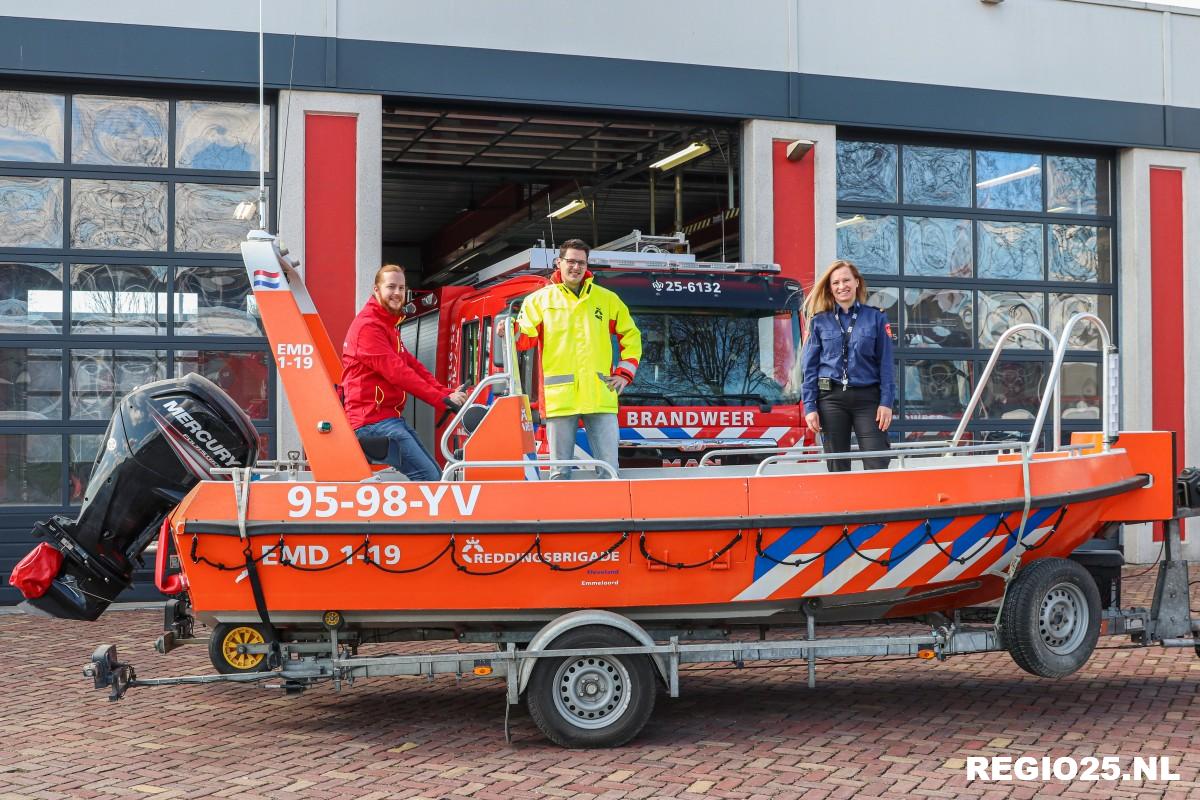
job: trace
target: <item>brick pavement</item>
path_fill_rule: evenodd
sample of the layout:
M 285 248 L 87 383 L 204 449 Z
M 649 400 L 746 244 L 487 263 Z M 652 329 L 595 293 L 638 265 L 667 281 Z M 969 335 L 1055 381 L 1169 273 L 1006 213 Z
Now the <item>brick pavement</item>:
M 1078 675 L 1056 682 L 1023 674 L 1005 654 L 979 654 L 934 664 L 912 660 L 819 666 L 819 689 L 808 690 L 804 666 L 690 670 L 682 677 L 682 698 L 661 697 L 643 735 L 619 751 L 566 751 L 546 743 L 523 710 L 515 712 L 513 745 L 502 740 L 504 696 L 500 681 L 396 678 L 363 680 L 339 695 L 326 686 L 293 698 L 252 686 L 220 685 L 137 689 L 112 705 L 79 674 L 97 642 L 113 642 L 143 677 L 211 671 L 203 648 L 190 647 L 162 657 L 151 650 L 161 619 L 156 611 L 118 610 L 91 624 L 41 620 L 18 614 L 0 615 L 0 800 L 15 798 L 340 798 L 604 798 L 727 798 L 739 800 L 897 797 L 962 798 L 1043 797 L 1200 798 L 1199 659 L 1191 650 L 1115 649 L 1120 640 L 1101 639 L 1101 649 Z M 1168 755 L 1182 780 L 1169 783 L 1061 782 L 967 783 L 963 762 L 971 755 L 1108 755 Z M 1146 605 L 1153 572 L 1126 584 L 1126 602 Z

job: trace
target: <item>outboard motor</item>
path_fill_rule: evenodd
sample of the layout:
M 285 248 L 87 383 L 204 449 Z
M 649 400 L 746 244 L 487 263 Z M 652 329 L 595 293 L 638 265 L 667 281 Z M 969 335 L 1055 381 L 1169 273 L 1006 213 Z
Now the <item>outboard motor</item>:
M 258 437 L 248 415 L 223 391 L 201 375 L 189 374 L 179 379 L 153 382 L 135 389 L 120 402 L 107 430 L 90 478 L 78 519 L 57 516 L 34 526 L 34 536 L 45 540 L 14 569 L 9 581 L 27 597 L 24 605 L 63 619 L 95 620 L 131 582 L 135 562 L 158 532 L 163 520 L 200 480 L 213 479 L 212 469 L 252 466 L 257 454 Z

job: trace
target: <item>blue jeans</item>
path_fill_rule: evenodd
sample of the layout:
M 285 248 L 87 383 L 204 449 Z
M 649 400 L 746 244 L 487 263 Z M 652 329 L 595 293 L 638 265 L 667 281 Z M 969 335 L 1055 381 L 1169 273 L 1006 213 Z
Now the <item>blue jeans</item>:
M 616 469 L 618 465 L 619 426 L 616 413 L 595 413 L 591 414 L 577 414 L 546 418 L 545 422 L 552 459 L 560 460 L 576 458 L 576 442 L 578 423 L 582 418 L 590 450 L 590 457 L 608 463 Z M 571 479 L 574 467 L 551 467 L 550 479 Z M 597 477 L 606 478 L 608 473 L 598 473 Z M 589 457 L 585 452 L 578 457 Z
M 441 474 L 432 457 L 421 443 L 412 429 L 403 418 L 397 417 L 370 424 L 357 429 L 355 433 L 358 438 L 371 437 L 385 437 L 389 439 L 389 450 L 385 463 L 402 472 L 410 479 L 416 481 L 440 481 Z

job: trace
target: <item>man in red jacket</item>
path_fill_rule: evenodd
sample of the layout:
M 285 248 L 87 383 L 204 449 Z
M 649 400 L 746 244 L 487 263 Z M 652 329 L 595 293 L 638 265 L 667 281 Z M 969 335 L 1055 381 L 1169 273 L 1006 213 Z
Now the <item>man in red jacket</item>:
M 386 437 L 391 441 L 386 463 L 403 472 L 412 480 L 435 481 L 441 476 L 432 457 L 401 415 L 409 393 L 438 408 L 458 409 L 466 399 L 461 387 L 455 391 L 440 383 L 403 345 L 397 327 L 402 320 L 407 298 L 406 278 L 402 268 L 392 263 L 379 268 L 371 297 L 349 327 L 343 347 L 343 389 L 346 414 L 358 437 Z

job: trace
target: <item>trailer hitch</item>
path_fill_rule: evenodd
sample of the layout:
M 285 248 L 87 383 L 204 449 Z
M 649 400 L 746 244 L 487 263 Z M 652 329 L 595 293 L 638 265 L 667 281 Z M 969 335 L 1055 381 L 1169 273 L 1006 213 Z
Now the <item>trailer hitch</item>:
M 90 664 L 84 667 L 83 675 L 93 678 L 95 688 L 99 690 L 110 689 L 109 699 L 111 703 L 121 699 L 128 688 L 136 682 L 136 675 L 132 665 L 122 663 L 118 661 L 115 645 L 100 645 L 93 653 Z

